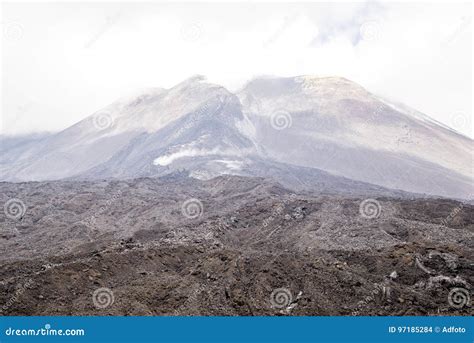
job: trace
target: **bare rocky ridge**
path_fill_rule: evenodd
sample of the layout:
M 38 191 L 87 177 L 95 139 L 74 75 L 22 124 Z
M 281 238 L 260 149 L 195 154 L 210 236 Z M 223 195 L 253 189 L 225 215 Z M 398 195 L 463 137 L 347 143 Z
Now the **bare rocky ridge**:
M 229 176 L 203 181 L 177 174 L 161 178 L 142 178 L 130 180 L 72 181 L 14 183 L 0 183 L 0 202 L 4 203 L 13 198 L 21 199 L 27 211 L 16 219 L 0 214 L 0 300 L 3 315 L 473 315 L 473 308 L 468 304 L 459 309 L 448 303 L 448 293 L 457 286 L 471 291 L 474 283 L 473 249 L 474 227 L 474 206 L 454 200 L 405 196 L 374 195 L 370 207 L 363 208 L 368 196 L 307 191 L 295 193 L 275 183 L 259 178 Z M 112 290 L 114 301 L 103 309 L 93 303 L 94 291 L 104 287 Z M 282 290 L 284 305 L 275 301 L 274 294 Z

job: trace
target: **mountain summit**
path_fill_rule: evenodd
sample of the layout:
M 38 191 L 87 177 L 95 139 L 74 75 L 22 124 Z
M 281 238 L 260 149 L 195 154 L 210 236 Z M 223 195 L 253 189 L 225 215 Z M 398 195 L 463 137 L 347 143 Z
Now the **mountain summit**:
M 235 95 L 221 86 L 209 83 L 201 76 L 195 76 L 169 89 L 156 88 L 145 90 L 131 97 L 120 99 L 76 124 L 58 133 L 25 141 L 17 140 L 2 151 L 0 159 L 0 180 L 11 181 L 51 180 L 69 178 L 128 178 L 166 175 L 185 168 L 191 177 L 207 179 L 226 174 L 259 176 L 274 179 L 289 187 L 310 187 L 326 191 L 356 190 L 385 188 L 459 198 L 472 198 L 472 155 L 473 141 L 402 105 L 395 104 L 372 94 L 359 85 L 344 78 L 303 76 L 282 78 L 274 77 L 257 78 L 249 82 Z
M 256 127 L 256 142 L 265 149 L 270 158 L 294 165 L 323 169 L 334 174 L 391 188 L 438 195 L 472 197 L 472 140 L 440 125 L 427 117 L 405 107 L 397 106 L 372 94 L 357 84 L 346 79 L 334 77 L 316 78 L 303 76 L 290 78 L 267 78 L 250 81 L 239 94 L 243 104 L 248 104 L 244 111 Z M 276 133 L 268 122 L 280 128 Z

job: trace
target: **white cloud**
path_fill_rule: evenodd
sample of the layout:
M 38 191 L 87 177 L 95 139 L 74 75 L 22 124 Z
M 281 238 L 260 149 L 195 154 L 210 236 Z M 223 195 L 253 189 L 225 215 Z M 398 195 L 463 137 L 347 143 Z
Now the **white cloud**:
M 68 3 L 32 4 L 3 4 L 2 24 L 12 23 L 13 40 L 3 37 L 2 66 L 3 76 L 2 133 L 13 133 L 61 129 L 73 124 L 124 94 L 138 88 L 162 86 L 169 87 L 194 74 L 205 74 L 212 80 L 234 90 L 254 75 L 269 74 L 285 76 L 311 74 L 344 76 L 357 82 L 374 92 L 411 106 L 450 126 L 472 136 L 472 83 L 472 43 L 471 4 L 347 3 L 258 4 L 246 3 L 235 4 L 131 3 L 120 4 Z M 368 32 L 376 33 L 373 39 L 363 40 L 359 28 L 366 22 L 376 23 Z M 459 113 L 464 113 L 466 121 L 458 121 Z

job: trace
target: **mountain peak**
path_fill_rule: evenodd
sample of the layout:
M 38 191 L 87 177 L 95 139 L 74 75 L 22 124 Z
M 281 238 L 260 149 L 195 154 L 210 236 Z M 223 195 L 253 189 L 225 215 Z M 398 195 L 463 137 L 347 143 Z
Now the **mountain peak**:
M 315 82 L 329 84 L 327 83 L 336 84 L 346 85 L 350 84 L 356 86 L 361 87 L 360 85 L 355 82 L 344 77 L 338 76 L 328 76 L 308 75 L 300 75 L 293 78 L 298 82 Z
M 164 88 L 156 87 L 149 87 L 145 88 L 140 88 L 136 89 L 129 93 L 118 98 L 117 103 L 124 104 L 128 104 L 130 105 L 146 98 L 154 97 L 159 95 L 163 93 L 165 90 Z
M 246 84 L 240 93 L 245 94 L 251 94 L 259 98 L 278 98 L 285 97 L 288 101 L 301 103 L 303 98 L 312 102 L 319 101 L 336 101 L 345 98 L 349 98 L 364 101 L 372 101 L 372 94 L 357 83 L 346 78 L 337 76 L 325 76 L 301 75 L 292 77 L 283 77 L 265 76 L 255 78 Z
M 172 87 L 172 89 L 175 88 L 179 88 L 186 87 L 192 85 L 205 83 L 206 80 L 207 82 L 207 77 L 203 75 L 197 74 L 196 74 L 184 80 Z
M 300 84 L 302 89 L 305 91 L 317 91 L 315 92 L 327 91 L 331 92 L 335 95 L 352 96 L 363 98 L 364 97 L 371 96 L 371 93 L 367 91 L 364 87 L 353 81 L 343 77 L 335 76 L 320 77 L 306 76 L 295 77 L 296 82 Z

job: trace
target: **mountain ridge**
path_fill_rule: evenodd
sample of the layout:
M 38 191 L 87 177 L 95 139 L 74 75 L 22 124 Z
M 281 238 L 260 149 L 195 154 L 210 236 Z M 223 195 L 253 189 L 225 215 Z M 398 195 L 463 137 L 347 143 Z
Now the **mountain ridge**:
M 319 171 L 365 183 L 408 192 L 459 198 L 472 198 L 472 140 L 448 130 L 435 122 L 421 118 L 417 111 L 384 101 L 356 83 L 342 77 L 268 77 L 251 80 L 238 92 L 234 94 L 222 86 L 207 82 L 204 76 L 196 75 L 168 89 L 152 88 L 129 97 L 123 97 L 59 133 L 46 136 L 39 140 L 3 149 L 0 159 L 0 181 L 50 180 L 72 178 L 120 178 L 162 176 L 180 169 L 189 169 L 193 177 L 207 179 L 225 174 L 248 176 L 266 176 L 284 184 L 289 184 L 295 173 L 308 180 L 308 170 L 313 169 L 314 177 L 323 177 Z M 287 171 L 278 170 L 277 175 L 272 174 L 274 162 Z

